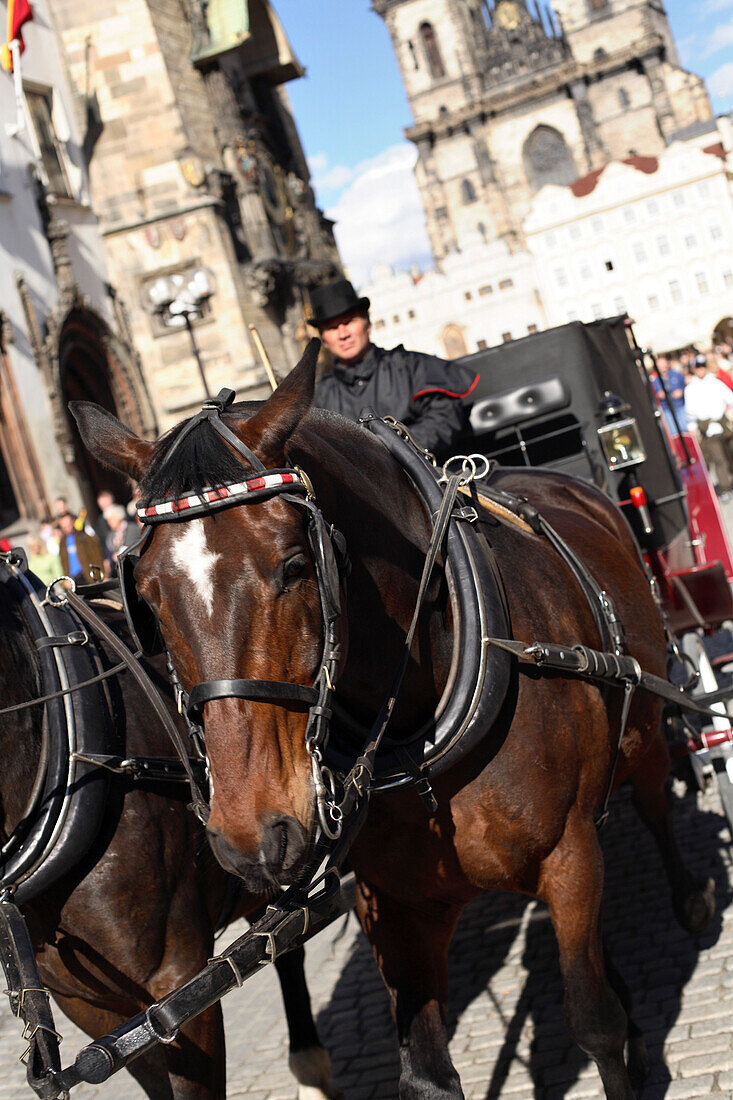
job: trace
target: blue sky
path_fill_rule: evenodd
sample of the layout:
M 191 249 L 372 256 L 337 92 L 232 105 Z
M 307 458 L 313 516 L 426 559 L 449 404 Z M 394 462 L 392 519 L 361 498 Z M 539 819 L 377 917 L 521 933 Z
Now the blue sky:
M 363 286 L 376 264 L 409 267 L 412 263 L 431 264 L 421 205 L 412 173 L 415 149 L 402 136 L 411 116 L 386 27 L 367 0 L 274 0 L 274 4 L 299 59 L 308 71 L 305 78 L 289 83 L 288 89 L 307 156 L 319 205 L 337 222 L 336 234 L 342 256 L 355 283 Z M 733 110 L 733 0 L 667 0 L 666 8 L 684 67 L 706 78 L 716 113 Z

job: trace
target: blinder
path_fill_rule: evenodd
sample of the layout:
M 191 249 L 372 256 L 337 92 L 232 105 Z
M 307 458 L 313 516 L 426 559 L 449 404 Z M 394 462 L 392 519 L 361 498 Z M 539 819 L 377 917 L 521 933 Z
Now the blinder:
M 165 645 L 155 613 L 148 603 L 140 596 L 135 583 L 134 572 L 149 534 L 146 530 L 139 542 L 123 550 L 119 555 L 117 561 L 118 574 L 123 608 L 134 645 L 148 658 L 164 652 Z

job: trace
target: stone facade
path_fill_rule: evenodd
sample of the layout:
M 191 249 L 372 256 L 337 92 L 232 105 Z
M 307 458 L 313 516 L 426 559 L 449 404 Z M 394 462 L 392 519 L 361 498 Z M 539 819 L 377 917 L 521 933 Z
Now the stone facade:
M 235 5 L 182 0 L 49 0 L 65 47 L 80 102 L 87 88 L 102 125 L 89 162 L 91 190 L 113 277 L 129 309 L 132 326 L 161 424 L 168 427 L 202 400 L 202 370 L 210 393 L 228 384 L 244 399 L 267 392 L 266 378 L 248 327 L 255 324 L 276 371 L 287 372 L 300 352 L 309 287 L 337 275 L 339 266 L 330 226 L 316 208 L 304 157 L 283 83 L 303 73 L 268 0 L 240 3 L 242 27 L 230 26 Z M 203 264 L 214 277 L 203 315 L 192 319 L 191 330 L 166 326 L 153 311 L 147 291 L 158 278 L 179 274 L 186 278 Z
M 524 0 L 373 0 L 373 9 L 385 19 L 399 63 L 414 120 L 406 135 L 419 149 L 416 175 L 425 207 L 431 246 L 439 265 L 464 235 L 476 231 L 489 238 L 504 237 L 512 249 L 524 245 L 522 224 L 535 193 L 546 183 L 567 183 L 615 159 L 660 153 L 675 131 L 712 116 L 703 81 L 681 69 L 665 14 L 657 0 L 557 0 L 557 16 Z
M 3 137 L 0 170 L 0 515 L 0 528 L 17 539 L 51 514 L 54 497 L 65 496 L 71 507 L 94 509 L 96 494 L 102 487 L 126 494 L 126 483 L 90 461 L 79 440 L 67 406 L 73 398 L 90 397 L 116 412 L 138 432 L 153 433 L 157 425 L 123 305 L 110 279 L 96 217 L 91 209 L 89 181 L 84 153 L 84 133 L 46 0 L 33 0 L 33 20 L 22 28 L 25 47 L 18 86 L 8 73 L 0 77 L 0 131 Z

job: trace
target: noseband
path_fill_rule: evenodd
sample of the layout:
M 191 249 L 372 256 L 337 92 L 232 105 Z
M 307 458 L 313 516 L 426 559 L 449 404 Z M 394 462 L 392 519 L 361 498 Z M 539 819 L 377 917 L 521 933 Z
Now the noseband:
M 321 828 L 331 841 L 340 837 L 343 816 L 335 798 L 333 775 L 322 762 L 331 711 L 330 702 L 338 672 L 340 652 L 336 626 L 341 613 L 341 575 L 347 566 L 343 536 L 326 523 L 315 501 L 311 483 L 303 471 L 296 467 L 267 470 L 257 456 L 222 422 L 221 415 L 235 398 L 234 390 L 222 389 L 182 430 L 163 460 L 167 465 L 183 439 L 203 422 L 208 422 L 221 438 L 238 452 L 254 470 L 256 475 L 240 482 L 229 483 L 176 499 L 140 502 L 136 515 L 147 529 L 138 545 L 120 555 L 119 566 L 124 605 L 130 630 L 145 652 L 164 647 L 154 639 L 155 616 L 135 592 L 133 570 L 152 534 L 150 528 L 165 522 L 181 522 L 209 515 L 229 507 L 254 503 L 277 496 L 305 512 L 306 534 L 318 585 L 324 639 L 319 671 L 311 687 L 290 682 L 255 679 L 221 679 L 199 682 L 186 696 L 169 656 L 168 665 L 180 709 L 198 745 L 204 746 L 203 709 L 208 702 L 232 697 L 309 708 L 304 741 L 311 760 Z

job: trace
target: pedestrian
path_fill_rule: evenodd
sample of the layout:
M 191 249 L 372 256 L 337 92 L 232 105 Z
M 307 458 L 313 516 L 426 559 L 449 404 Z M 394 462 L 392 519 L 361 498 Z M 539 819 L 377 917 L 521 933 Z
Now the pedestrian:
M 673 366 L 667 356 L 660 355 L 657 360 L 657 374 L 652 375 L 652 384 L 666 424 L 670 434 L 674 435 L 687 430 L 688 422 L 684 399 L 685 385 L 685 378 L 676 360 Z M 671 403 L 671 410 L 668 402 L 667 397 Z
M 405 425 L 418 446 L 439 456 L 449 454 L 454 443 L 469 429 L 468 411 L 463 402 L 478 382 L 476 371 L 423 353 L 408 351 L 401 345 L 388 351 L 372 344 L 368 297 L 358 297 L 350 281 L 340 280 L 311 291 L 312 318 L 309 323 L 318 329 L 321 339 L 334 358 L 332 372 L 322 378 L 316 387 L 314 405 L 340 413 L 351 420 L 357 420 L 365 407 L 372 407 L 378 416 L 390 415 Z
M 702 452 L 708 466 L 713 465 L 720 495 L 728 494 L 733 487 L 733 426 L 728 416 L 729 410 L 733 409 L 733 392 L 709 370 L 708 358 L 701 354 L 696 357 L 692 365 L 693 375 L 685 390 L 685 404 L 690 428 L 697 430 Z
M 101 580 L 104 576 L 104 556 L 102 548 L 95 535 L 91 535 L 85 530 L 83 517 L 74 517 L 72 513 L 67 512 L 58 518 L 60 558 L 63 574 L 82 584 Z
M 41 537 L 33 535 L 28 538 L 28 563 L 30 571 L 34 574 L 48 587 L 62 572 L 58 549 L 58 544 L 54 544 L 56 552 L 52 553 Z

